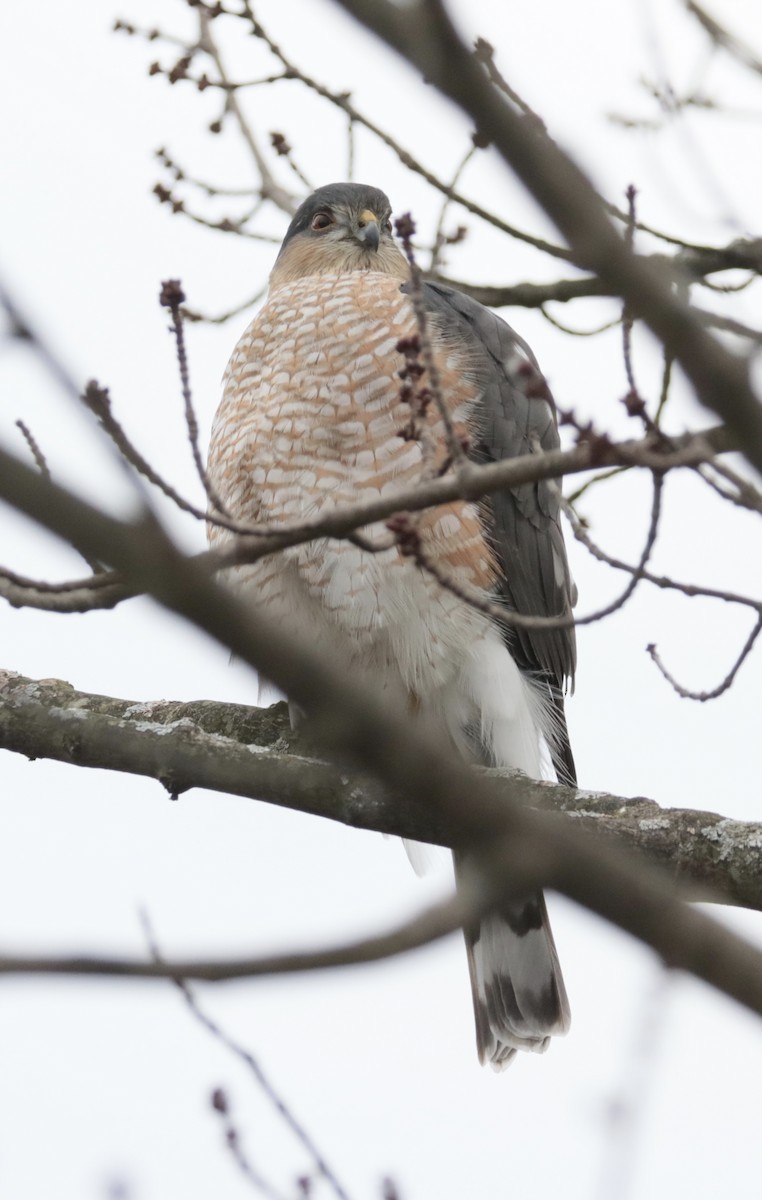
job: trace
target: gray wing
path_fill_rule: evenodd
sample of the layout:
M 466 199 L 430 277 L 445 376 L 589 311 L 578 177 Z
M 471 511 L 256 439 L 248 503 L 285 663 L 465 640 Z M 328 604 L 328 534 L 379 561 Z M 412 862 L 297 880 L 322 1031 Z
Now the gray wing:
M 530 453 L 538 446 L 545 451 L 558 448 L 559 442 L 554 402 L 530 348 L 501 318 L 462 293 L 440 284 L 425 284 L 424 300 L 442 337 L 468 352 L 470 368 L 482 391 L 472 418 L 472 458 L 479 462 L 494 462 Z M 510 608 L 521 614 L 547 616 L 569 615 L 576 597 L 570 574 L 559 518 L 559 492 L 553 482 L 541 481 L 494 494 L 482 507 L 486 531 L 503 571 L 497 592 Z M 565 779 L 574 780 L 574 769 L 563 712 L 563 692 L 573 681 L 576 662 L 576 641 L 573 627 L 545 630 L 507 629 L 505 635 L 519 668 L 547 685 L 559 723 L 559 744 L 552 750 L 556 767 Z

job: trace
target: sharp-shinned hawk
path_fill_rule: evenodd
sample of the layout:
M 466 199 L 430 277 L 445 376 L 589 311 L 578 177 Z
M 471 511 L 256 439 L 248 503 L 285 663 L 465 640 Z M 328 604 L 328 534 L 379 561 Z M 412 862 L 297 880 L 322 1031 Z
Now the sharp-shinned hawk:
M 414 520 L 420 555 L 407 554 L 382 522 L 364 530 L 365 548 L 348 540 L 317 539 L 236 569 L 236 586 L 283 624 L 311 639 L 392 703 L 403 706 L 470 761 L 522 771 L 539 779 L 547 761 L 564 782 L 575 781 L 562 696 L 575 668 L 575 638 L 570 627 L 513 628 L 495 618 L 494 605 L 522 614 L 568 617 L 574 597 L 559 521 L 559 495 L 555 484 L 539 481 L 494 494 L 480 504 L 460 500 L 426 511 Z M 271 274 L 268 300 L 240 338 L 226 371 L 224 395 L 215 419 L 209 459 L 209 476 L 228 513 L 238 521 L 274 525 L 299 522 L 330 509 L 412 488 L 425 472 L 440 470 L 449 455 L 445 427 L 438 405 L 429 402 L 411 435 L 410 389 L 402 395 L 400 375 L 421 332 L 411 300 L 410 269 L 392 234 L 389 199 L 376 188 L 343 182 L 320 188 L 301 205 L 290 224 Z M 438 384 L 453 426 L 476 462 L 491 462 L 559 446 L 554 404 L 530 350 L 505 322 L 466 295 L 440 284 L 421 285 Z M 466 933 L 480 1059 L 500 1070 L 520 1050 L 541 1051 L 569 1026 L 569 1008 L 542 892 L 507 904 Z M 212 526 L 209 538 L 219 547 L 235 534 Z M 468 592 L 490 601 L 482 609 L 468 602 Z M 455 581 L 455 591 L 442 586 L 435 573 Z

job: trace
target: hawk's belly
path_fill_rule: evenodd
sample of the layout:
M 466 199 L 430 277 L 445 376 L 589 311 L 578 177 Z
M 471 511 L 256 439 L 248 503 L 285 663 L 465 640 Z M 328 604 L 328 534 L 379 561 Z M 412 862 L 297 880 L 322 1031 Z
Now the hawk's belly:
M 400 401 L 398 372 L 404 361 L 396 348 L 399 339 L 417 331 L 413 311 L 396 278 L 376 273 L 356 272 L 340 276 L 320 276 L 279 287 L 240 339 L 227 369 L 224 397 L 214 422 L 209 464 L 211 479 L 232 517 L 240 521 L 277 525 L 298 523 L 330 509 L 413 488 L 428 467 L 421 441 L 405 441 L 399 433 L 410 417 L 410 408 Z M 451 678 L 474 640 L 486 627 L 485 618 L 454 596 L 395 547 L 370 554 L 347 541 L 323 540 L 292 548 L 236 570 L 236 584 L 286 624 L 323 641 L 354 664 L 399 678 L 406 688 L 421 694 Z M 475 506 L 461 502 L 421 514 L 419 529 L 425 558 L 459 582 L 484 593 L 492 584 L 493 566 Z M 464 421 L 476 395 L 460 361 L 433 338 L 446 401 L 456 420 Z M 441 460 L 445 453 L 442 421 L 433 409 L 428 420 L 430 442 Z M 378 546 L 391 542 L 383 523 L 363 531 Z M 217 547 L 234 535 L 214 528 L 210 538 Z

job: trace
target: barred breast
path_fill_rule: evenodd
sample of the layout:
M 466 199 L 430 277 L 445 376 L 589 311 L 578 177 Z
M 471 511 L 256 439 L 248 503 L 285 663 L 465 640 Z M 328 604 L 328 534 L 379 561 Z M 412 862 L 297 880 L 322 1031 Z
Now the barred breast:
M 311 277 L 278 287 L 239 340 L 226 371 L 223 398 L 214 422 L 209 461 L 210 478 L 230 514 L 239 521 L 272 525 L 299 522 L 332 508 L 409 489 L 419 480 L 426 465 L 421 443 L 399 436 L 411 413 L 400 397 L 398 340 L 417 332 L 413 308 L 394 277 L 374 272 L 352 272 L 344 275 Z M 484 626 L 484 620 L 393 548 L 371 554 L 345 541 L 323 539 L 236 569 L 235 583 L 280 618 L 318 636 L 332 636 L 358 663 L 397 670 L 405 687 L 418 693 L 450 677 L 466 643 Z M 475 505 L 459 502 L 423 514 L 419 528 L 426 558 L 462 583 L 486 593 L 494 580 L 494 565 Z M 433 341 L 446 401 L 456 424 L 463 427 L 478 394 L 462 359 L 433 331 Z M 445 455 L 443 423 L 432 405 L 427 424 L 440 462 Z M 389 541 L 389 531 L 380 523 L 363 531 L 376 545 Z M 234 534 L 212 527 L 209 539 L 219 547 Z

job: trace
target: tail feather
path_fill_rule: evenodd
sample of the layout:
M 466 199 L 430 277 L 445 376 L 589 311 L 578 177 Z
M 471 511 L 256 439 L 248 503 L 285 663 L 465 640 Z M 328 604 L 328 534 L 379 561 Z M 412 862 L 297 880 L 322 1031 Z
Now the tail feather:
M 496 1070 L 504 1069 L 519 1050 L 541 1053 L 547 1049 L 550 1037 L 565 1034 L 570 1026 L 570 1009 L 542 893 L 538 892 L 528 900 L 516 901 L 483 919 L 479 925 L 465 930 L 475 1015 L 478 1053 L 481 1063 L 488 1063 Z
M 521 1051 L 545 1052 L 552 1036 L 566 1034 L 570 1025 L 570 1010 L 543 895 L 538 891 L 505 904 L 465 932 L 480 1060 L 501 1071 Z M 475 643 L 446 712 L 453 741 L 469 759 L 493 767 L 512 768 L 538 780 L 546 774 L 542 750 L 547 749 L 557 778 L 573 784 L 575 772 L 564 715 L 563 697 L 560 688 L 546 672 L 536 674 L 521 670 L 507 645 L 497 636 L 489 635 Z M 456 877 L 466 865 L 460 855 L 456 855 Z

